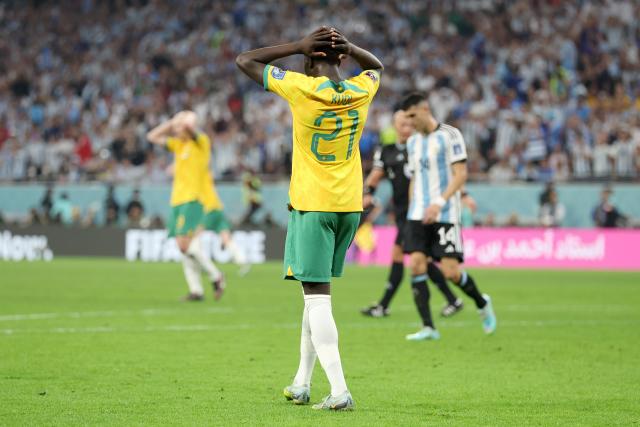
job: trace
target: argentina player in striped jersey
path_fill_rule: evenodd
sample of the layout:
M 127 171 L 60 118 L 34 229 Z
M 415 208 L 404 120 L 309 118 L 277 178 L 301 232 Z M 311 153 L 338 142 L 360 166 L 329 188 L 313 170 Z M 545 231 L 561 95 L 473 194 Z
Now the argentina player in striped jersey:
M 382 298 L 372 305 L 361 310 L 362 314 L 373 317 L 382 317 L 390 315 L 388 308 L 402 281 L 404 273 L 404 263 L 403 244 L 405 236 L 404 228 L 406 223 L 409 200 L 410 175 L 407 170 L 407 154 L 406 143 L 409 137 L 415 132 L 410 119 L 406 118 L 406 112 L 396 108 L 393 117 L 393 126 L 396 133 L 396 143 L 380 147 L 375 153 L 373 167 L 365 182 L 365 188 L 363 202 L 365 208 L 373 204 L 373 195 L 380 181 L 386 176 L 392 184 L 392 202 L 395 221 L 397 230 L 396 237 L 392 250 L 392 262 L 387 282 Z M 464 307 L 461 299 L 456 297 L 448 286 L 446 279 L 435 263 L 429 262 L 427 268 L 427 274 L 429 278 L 439 289 L 447 302 L 440 313 L 444 317 L 449 317 L 460 311 Z
M 432 114 L 426 97 L 418 93 L 408 95 L 403 101 L 402 108 L 412 121 L 416 131 L 407 142 L 409 168 L 412 172 L 409 207 L 405 232 L 404 252 L 410 254 L 410 267 L 412 275 L 412 284 L 416 305 L 423 322 L 423 329 L 407 336 L 408 340 L 422 340 L 437 339 L 441 336 L 434 326 L 429 305 L 429 291 L 427 285 L 427 264 L 432 259 L 439 262 L 445 277 L 460 287 L 464 293 L 473 299 L 480 314 L 485 333 L 489 334 L 495 332 L 496 320 L 490 297 L 480 293 L 472 277 L 462 268 L 463 248 L 460 229 L 461 211 L 461 190 L 467 178 L 466 150 L 463 138 L 459 130 L 452 126 L 438 123 Z

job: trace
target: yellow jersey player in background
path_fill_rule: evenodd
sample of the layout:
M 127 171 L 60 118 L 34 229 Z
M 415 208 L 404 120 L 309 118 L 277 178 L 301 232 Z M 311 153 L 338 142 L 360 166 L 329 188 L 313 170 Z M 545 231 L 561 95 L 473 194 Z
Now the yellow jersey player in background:
M 199 301 L 203 299 L 204 293 L 201 281 L 201 270 L 205 271 L 212 283 L 216 300 L 220 297 L 224 289 L 224 278 L 211 259 L 203 254 L 198 237 L 203 217 L 202 197 L 206 188 L 205 184 L 209 175 L 208 169 L 210 158 L 210 139 L 203 133 L 197 129 L 197 115 L 190 111 L 182 111 L 169 120 L 152 129 L 147 135 L 147 139 L 152 143 L 164 146 L 174 153 L 174 176 L 170 203 L 172 208 L 169 224 L 169 237 L 175 237 L 178 246 L 183 255 L 183 268 L 189 291 L 185 301 Z
M 330 278 L 342 276 L 346 252 L 354 237 L 362 209 L 363 180 L 359 148 L 359 142 L 367 117 L 369 107 L 379 87 L 382 64 L 374 55 L 352 44 L 335 28 L 321 27 L 300 41 L 246 52 L 238 56 L 236 62 L 240 69 L 252 79 L 288 101 L 293 115 L 293 156 L 292 173 L 289 193 L 290 211 L 284 257 L 284 277 L 302 282 L 305 304 L 303 312 L 299 368 L 292 384 L 284 389 L 285 397 L 297 404 L 309 403 L 310 397 L 310 382 L 317 355 L 331 385 L 331 393 L 313 409 L 349 410 L 354 407 L 353 399 L 346 386 L 338 346 L 338 333 L 332 314 L 330 291 Z M 283 70 L 268 64 L 274 60 L 296 54 L 304 54 L 304 74 Z M 355 60 L 363 70 L 361 74 L 348 79 L 341 78 L 339 67 L 346 55 Z
M 203 189 L 200 200 L 204 209 L 204 214 L 201 223 L 203 229 L 211 231 L 217 234 L 220 238 L 224 248 L 228 250 L 231 254 L 234 262 L 240 266 L 239 274 L 243 276 L 249 271 L 250 265 L 247 261 L 245 254 L 241 251 L 232 239 L 230 223 L 224 214 L 224 208 L 215 187 L 215 181 L 209 168 L 204 178 Z

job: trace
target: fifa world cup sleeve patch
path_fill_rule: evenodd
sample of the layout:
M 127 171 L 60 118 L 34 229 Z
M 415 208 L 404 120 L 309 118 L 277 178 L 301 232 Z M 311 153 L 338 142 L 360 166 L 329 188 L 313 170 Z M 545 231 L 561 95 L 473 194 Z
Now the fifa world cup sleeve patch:
M 453 147 L 453 153 L 454 155 L 458 155 L 462 154 L 462 148 L 460 144 L 455 144 Z
M 283 80 L 284 77 L 286 73 L 287 72 L 277 67 L 272 67 L 271 70 L 271 74 L 273 78 L 279 80 Z
M 366 70 L 365 75 L 371 79 L 374 83 L 378 81 L 378 77 L 376 73 L 377 72 L 371 71 L 367 71 Z

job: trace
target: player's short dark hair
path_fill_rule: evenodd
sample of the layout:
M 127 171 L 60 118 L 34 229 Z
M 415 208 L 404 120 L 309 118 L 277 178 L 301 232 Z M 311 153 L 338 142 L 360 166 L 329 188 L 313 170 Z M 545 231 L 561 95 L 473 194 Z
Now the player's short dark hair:
M 419 104 L 427 99 L 426 95 L 418 92 L 412 92 L 403 98 L 400 104 L 400 108 L 403 110 L 407 110 L 413 106 Z
M 339 65 L 340 63 L 340 54 L 336 51 L 330 47 L 329 48 L 319 49 L 327 55 L 325 57 L 319 56 L 321 57 L 317 57 L 311 58 L 315 61 L 323 61 L 333 65 Z

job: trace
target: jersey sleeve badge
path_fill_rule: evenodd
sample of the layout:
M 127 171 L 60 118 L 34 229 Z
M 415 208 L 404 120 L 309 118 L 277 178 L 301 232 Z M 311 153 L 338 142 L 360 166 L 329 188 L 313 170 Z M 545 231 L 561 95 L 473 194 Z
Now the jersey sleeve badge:
M 281 69 L 277 67 L 272 67 L 271 72 L 272 77 L 275 79 L 279 80 L 283 80 L 284 77 L 286 73 L 286 71 Z
M 365 75 L 371 79 L 374 83 L 378 81 L 378 77 L 376 73 L 373 71 L 367 71 L 366 70 Z

